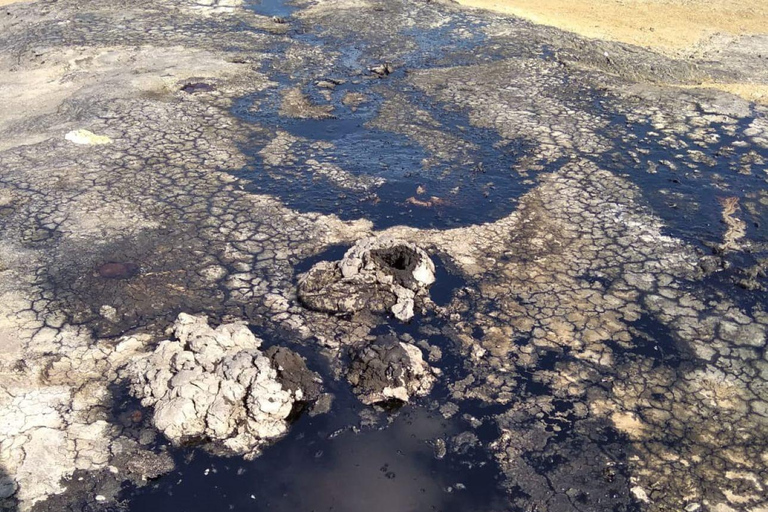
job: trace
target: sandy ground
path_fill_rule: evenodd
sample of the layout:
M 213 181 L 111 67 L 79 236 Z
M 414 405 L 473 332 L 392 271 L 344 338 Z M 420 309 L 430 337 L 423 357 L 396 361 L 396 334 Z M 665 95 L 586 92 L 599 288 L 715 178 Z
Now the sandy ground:
M 1 7 L 15 3 L 19 3 L 33 1 L 31 0 L 0 0 L 0 7 Z
M 707 46 L 707 39 L 717 34 L 740 35 L 768 34 L 768 2 L 763 0 L 619 0 L 457 0 L 461 4 L 514 15 L 542 24 L 553 26 L 589 37 L 617 41 L 646 47 L 677 56 L 689 56 L 702 46 Z M 704 87 L 713 87 L 733 93 L 752 101 L 768 103 L 768 84 L 737 83 L 700 84 Z
M 590 37 L 613 40 L 667 50 L 682 50 L 715 33 L 726 33 L 736 35 L 768 33 L 768 3 L 763 0 L 718 0 L 714 2 L 706 0 L 470 0 L 459 0 L 460 4 L 490 9 L 523 17 L 538 23 L 554 26 Z

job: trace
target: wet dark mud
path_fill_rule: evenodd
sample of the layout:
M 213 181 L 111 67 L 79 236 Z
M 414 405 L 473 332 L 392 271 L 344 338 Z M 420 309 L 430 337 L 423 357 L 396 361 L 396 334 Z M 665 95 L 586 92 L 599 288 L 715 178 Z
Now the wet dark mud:
M 691 244 L 702 257 L 703 283 L 712 295 L 725 297 L 747 309 L 764 304 L 767 297 L 761 281 L 759 267 L 768 249 L 768 230 L 765 207 L 759 201 L 765 192 L 766 144 L 750 140 L 755 124 L 765 119 L 765 111 L 756 106 L 740 105 L 724 98 L 713 100 L 702 98 L 700 102 L 671 100 L 663 95 L 655 97 L 659 104 L 647 110 L 641 107 L 641 98 L 630 96 L 616 103 L 617 98 L 606 98 L 595 103 L 609 121 L 604 130 L 605 135 L 615 141 L 615 149 L 602 154 L 596 161 L 603 167 L 629 179 L 643 191 L 643 199 L 665 223 L 664 232 Z M 673 105 L 679 110 L 676 115 L 660 113 Z
M 459 421 L 444 419 L 439 413 L 406 407 L 393 413 L 379 412 L 381 426 L 366 426 L 356 433 L 349 430 L 342 418 L 354 422 L 356 418 L 347 412 L 333 411 L 333 421 L 326 416 L 299 419 L 289 435 L 278 445 L 266 449 L 261 457 L 252 462 L 216 458 L 201 452 L 177 453 L 178 471 L 170 474 L 146 490 L 125 492 L 123 496 L 129 503 L 127 510 L 163 509 L 197 511 L 216 509 L 233 510 L 331 510 L 354 511 L 363 508 L 377 510 L 497 510 L 503 506 L 503 494 L 498 488 L 492 463 L 461 455 L 452 454 L 440 460 L 434 458 L 434 441 L 456 435 L 464 425 Z M 342 402 L 335 407 L 350 407 Z
M 279 56 L 266 65 L 278 85 L 261 94 L 239 100 L 233 114 L 284 141 L 278 146 L 294 153 L 293 158 L 276 161 L 272 146 L 256 139 L 241 148 L 254 161 L 235 174 L 249 183 L 247 190 L 276 195 L 291 207 L 303 212 L 334 214 L 343 219 L 368 218 L 376 228 L 405 225 L 423 228 L 447 228 L 498 220 L 515 208 L 515 199 L 534 184 L 519 173 L 519 164 L 530 148 L 523 142 L 503 140 L 494 132 L 471 124 L 465 112 L 429 98 L 407 81 L 409 70 L 461 64 L 485 41 L 482 23 L 456 16 L 441 27 L 426 30 L 413 28 L 401 31 L 407 51 L 393 55 L 393 72 L 381 75 L 372 70 L 389 60 L 381 57 L 375 36 L 328 34 L 316 27 L 295 37 L 316 50 L 338 52 L 337 64 L 329 69 L 322 65 L 281 73 Z M 316 109 L 320 104 L 323 112 L 285 114 L 288 91 L 304 96 Z M 424 131 L 415 139 L 410 131 Z M 360 98 L 358 102 L 348 102 L 351 97 Z
M 744 142 L 743 133 L 752 121 L 751 117 L 711 123 L 706 131 L 689 130 L 670 136 L 662 131 L 655 131 L 652 119 L 631 123 L 625 116 L 614 116 L 606 130 L 607 135 L 618 142 L 616 150 L 605 154 L 599 162 L 606 168 L 626 175 L 643 190 L 645 198 L 664 220 L 670 234 L 701 246 L 708 242 L 710 247 L 721 240 L 723 228 L 721 199 L 735 197 L 744 202 L 751 193 L 764 187 L 764 170 L 766 159 L 766 150 Z M 760 244 L 768 241 L 768 228 L 762 216 L 745 212 L 747 238 Z M 716 116 L 699 108 L 690 114 L 695 117 L 703 118 Z
M 136 2 L 116 8 L 109 2 L 61 0 L 9 7 L 0 22 L 1 66 L 12 74 L 8 103 L 36 109 L 26 118 L 0 115 L 0 491 L 11 494 L 1 507 L 24 510 L 361 510 L 468 510 L 757 512 L 766 506 L 766 271 L 766 110 L 717 93 L 661 87 L 659 81 L 682 84 L 703 80 L 723 66 L 678 61 L 624 45 L 588 40 L 523 22 L 432 2 L 336 0 L 288 3 L 270 0 L 239 6 L 228 0 Z M 123 399 L 132 361 L 155 349 L 179 313 L 205 314 L 213 325 L 244 319 L 275 352 L 284 346 L 302 355 L 334 400 L 293 410 L 289 432 L 253 459 L 214 456 L 197 446 L 170 448 L 150 421 L 153 411 Z M 320 261 L 336 261 L 360 239 L 382 230 L 428 251 L 437 266 L 427 305 L 408 322 L 368 311 L 336 316 L 306 309 L 297 299 L 297 277 Z M 347 380 L 351 353 L 383 336 L 418 348 L 436 377 L 428 396 L 363 407 Z M 41 83 L 48 84 L 33 101 L 20 101 Z M 400 257 L 387 260 L 387 266 L 409 267 Z

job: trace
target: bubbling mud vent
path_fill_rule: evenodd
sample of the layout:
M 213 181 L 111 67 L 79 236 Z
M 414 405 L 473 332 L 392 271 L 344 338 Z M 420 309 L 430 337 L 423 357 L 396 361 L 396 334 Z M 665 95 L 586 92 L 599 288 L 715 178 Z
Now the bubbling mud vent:
M 499 434 L 494 419 L 501 410 L 476 400 L 459 405 L 450 401 L 450 392 L 445 383 L 466 377 L 458 346 L 440 333 L 447 323 L 431 314 L 406 323 L 390 318 L 371 330 L 367 338 L 416 345 L 439 371 L 442 380 L 427 396 L 407 403 L 398 399 L 377 400 L 374 405 L 364 405 L 344 378 L 338 379 L 339 366 L 328 364 L 327 355 L 280 337 L 272 340 L 299 352 L 311 367 L 320 371 L 324 394 L 329 398 L 323 405 L 299 409 L 292 417 L 290 432 L 277 443 L 264 449 L 254 460 L 212 457 L 210 453 L 191 447 L 171 447 L 168 451 L 175 461 L 176 469 L 159 480 L 138 488 L 126 487 L 119 497 L 125 510 L 137 511 L 164 508 L 192 511 L 223 507 L 227 510 L 328 510 L 355 511 L 365 508 L 380 510 L 496 511 L 509 508 L 497 465 L 487 449 Z M 388 249 L 371 249 L 371 259 L 397 273 L 404 282 L 419 264 L 419 255 L 401 244 Z M 441 280 L 440 286 L 429 291 L 434 302 L 445 305 L 467 284 L 461 277 L 450 273 L 441 259 L 434 257 L 436 278 Z M 294 268 L 300 277 L 321 262 L 342 260 L 351 247 L 339 244 L 303 261 Z M 342 352 L 339 363 L 354 372 L 354 349 Z

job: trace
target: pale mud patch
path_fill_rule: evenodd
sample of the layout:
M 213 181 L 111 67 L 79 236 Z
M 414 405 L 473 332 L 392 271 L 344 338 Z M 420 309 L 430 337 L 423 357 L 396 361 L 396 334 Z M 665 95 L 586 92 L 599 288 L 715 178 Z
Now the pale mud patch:
M 720 249 L 725 252 L 739 250 L 741 247 L 739 241 L 746 236 L 746 223 L 736 215 L 740 211 L 739 202 L 739 198 L 735 197 L 728 197 L 719 199 L 722 209 L 722 222 L 727 226 Z
M 133 355 L 142 345 L 136 338 L 127 339 L 111 353 L 90 345 L 93 340 L 74 329 L 67 329 L 58 334 L 56 343 L 66 347 L 69 355 L 47 356 L 29 361 L 28 366 L 1 372 L 4 382 L 0 405 L 0 458 L 18 488 L 16 497 L 20 502 L 20 511 L 28 510 L 37 502 L 67 489 L 62 482 L 76 470 L 95 471 L 106 467 L 115 449 L 112 444 L 119 431 L 105 419 L 112 395 L 101 379 L 116 379 L 115 370 Z
M 222 80 L 242 73 L 242 65 L 225 61 L 213 52 L 177 47 L 164 47 L 145 46 L 137 48 L 107 47 L 94 48 L 78 47 L 43 51 L 43 57 L 36 67 L 20 69 L 7 65 L 14 70 L 3 73 L 0 79 L 0 94 L 4 98 L 0 110 L 0 151 L 23 145 L 35 144 L 54 136 L 62 137 L 75 131 L 90 128 L 86 126 L 77 126 L 58 118 L 57 114 L 67 102 L 82 101 L 88 103 L 90 98 L 113 99 L 131 98 L 140 95 L 170 99 L 183 81 L 191 78 Z M 88 139 L 71 135 L 79 140 Z

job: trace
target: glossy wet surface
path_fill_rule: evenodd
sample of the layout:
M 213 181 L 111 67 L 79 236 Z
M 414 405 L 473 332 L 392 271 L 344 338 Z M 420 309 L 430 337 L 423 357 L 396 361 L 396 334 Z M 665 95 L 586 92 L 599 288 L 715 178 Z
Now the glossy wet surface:
M 529 150 L 527 143 L 503 140 L 493 131 L 472 126 L 466 113 L 427 97 L 408 82 L 408 70 L 467 63 L 467 56 L 484 44 L 483 24 L 455 17 L 440 29 L 426 30 L 406 29 L 402 34 L 417 45 L 410 51 L 397 55 L 392 73 L 378 75 L 374 68 L 387 62 L 377 58 L 376 40 L 336 37 L 304 28 L 295 37 L 315 49 L 340 53 L 339 64 L 322 76 L 321 69 L 296 69 L 289 75 L 279 71 L 280 58 L 263 67 L 280 85 L 254 97 L 238 100 L 232 113 L 269 133 L 285 133 L 297 140 L 290 150 L 297 152 L 297 161 L 284 162 L 277 168 L 264 161 L 264 143 L 252 142 L 241 148 L 253 161 L 235 175 L 248 181 L 250 191 L 275 195 L 289 206 L 303 212 L 335 214 L 344 219 L 366 218 L 379 230 L 398 224 L 426 228 L 447 228 L 498 220 L 515 208 L 516 199 L 533 184 L 520 173 L 519 163 Z M 280 110 L 287 91 L 295 88 L 311 102 L 328 110 L 321 118 L 295 119 Z M 326 163 L 342 169 L 349 176 L 346 180 L 331 179 L 316 170 Z M 429 137 L 445 138 L 449 147 L 436 154 Z M 257 3 L 250 7 L 260 14 L 271 15 L 275 10 Z M 413 139 L 409 130 L 429 129 L 432 133 Z M 351 96 L 361 97 L 361 103 L 347 102 Z M 396 95 L 397 103 L 386 105 Z M 396 115 L 394 120 L 378 117 Z M 459 27 L 467 30 L 457 36 Z
M 409 406 L 391 415 L 389 425 L 386 412 L 375 413 L 375 425 L 365 427 L 359 432 L 350 431 L 348 424 L 356 421 L 352 402 L 342 397 L 328 416 L 300 418 L 288 436 L 280 444 L 267 448 L 256 461 L 212 457 L 202 452 L 180 452 L 177 456 L 178 469 L 147 489 L 125 494 L 133 511 L 157 509 L 199 511 L 215 509 L 228 510 L 274 510 L 357 511 L 362 509 L 415 511 L 420 510 L 459 511 L 469 508 L 480 511 L 498 510 L 503 504 L 503 494 L 499 489 L 494 465 L 483 455 L 480 446 L 467 446 L 462 454 L 451 454 L 439 460 L 435 458 L 434 442 L 438 439 L 449 439 L 470 427 L 460 420 L 446 420 L 439 413 Z

